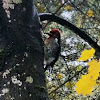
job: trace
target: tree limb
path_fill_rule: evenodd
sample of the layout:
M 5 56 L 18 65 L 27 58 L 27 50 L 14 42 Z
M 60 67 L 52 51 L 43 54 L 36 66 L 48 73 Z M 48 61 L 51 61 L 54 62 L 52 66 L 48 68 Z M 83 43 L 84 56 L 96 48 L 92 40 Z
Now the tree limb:
M 86 32 L 80 29 L 71 23 L 64 19 L 59 17 L 56 15 L 49 13 L 40 13 L 39 16 L 41 21 L 50 20 L 48 21 L 56 22 L 60 24 L 61 24 L 61 25 L 66 27 L 72 31 L 77 35 L 83 39 L 87 42 L 88 42 L 91 47 L 92 47 L 97 51 L 99 51 L 100 50 L 100 46 L 96 43 L 98 42 L 93 41 L 93 39 L 92 38 L 88 36 Z

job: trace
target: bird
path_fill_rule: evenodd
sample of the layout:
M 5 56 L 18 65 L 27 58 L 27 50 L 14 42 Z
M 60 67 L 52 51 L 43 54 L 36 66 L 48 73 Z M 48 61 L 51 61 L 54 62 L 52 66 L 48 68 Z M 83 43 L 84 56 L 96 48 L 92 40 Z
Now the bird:
M 53 69 L 54 66 L 59 57 L 61 50 L 61 31 L 58 29 L 54 29 L 56 28 L 52 29 L 51 30 L 49 33 L 44 33 L 47 34 L 49 37 L 44 40 L 44 63 L 45 61 L 44 66 L 45 64 L 44 68 L 45 72 L 47 69 L 51 69 L 49 68 Z

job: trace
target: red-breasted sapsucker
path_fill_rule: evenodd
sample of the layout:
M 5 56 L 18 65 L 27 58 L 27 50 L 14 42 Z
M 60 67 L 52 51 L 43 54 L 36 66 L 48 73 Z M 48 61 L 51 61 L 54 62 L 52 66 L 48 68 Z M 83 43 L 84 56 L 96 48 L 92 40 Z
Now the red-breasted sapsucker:
M 44 48 L 45 60 L 44 58 L 45 66 L 44 67 L 45 71 L 49 68 L 53 68 L 54 65 L 58 59 L 60 54 L 61 48 L 61 33 L 59 29 L 52 29 L 49 33 L 45 33 L 48 34 L 49 37 L 44 41 L 44 45 L 45 44 Z

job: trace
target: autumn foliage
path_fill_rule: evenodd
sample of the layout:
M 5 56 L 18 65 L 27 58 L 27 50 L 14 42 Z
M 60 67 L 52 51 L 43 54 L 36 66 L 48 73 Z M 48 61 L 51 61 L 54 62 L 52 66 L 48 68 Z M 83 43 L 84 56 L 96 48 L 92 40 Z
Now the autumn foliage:
M 96 82 L 99 76 L 100 70 L 100 60 L 98 61 L 95 59 L 91 60 L 92 57 L 93 59 L 95 51 L 92 47 L 92 49 L 83 51 L 82 54 L 82 56 L 77 60 L 79 61 L 83 61 L 90 60 L 90 62 L 88 62 L 88 67 L 89 65 L 88 72 L 86 75 L 82 75 L 80 80 L 76 83 L 76 89 L 75 89 L 77 93 L 83 95 L 83 96 L 88 95 L 89 95 L 93 92 L 92 91 L 97 84 Z

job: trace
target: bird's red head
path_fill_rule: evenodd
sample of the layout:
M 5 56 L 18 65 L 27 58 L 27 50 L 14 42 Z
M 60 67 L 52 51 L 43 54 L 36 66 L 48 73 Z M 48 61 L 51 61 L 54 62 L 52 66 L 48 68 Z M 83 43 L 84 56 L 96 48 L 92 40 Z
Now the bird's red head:
M 60 36 L 61 33 L 59 29 L 53 29 L 50 31 L 50 35 L 56 37 Z
M 59 29 L 53 29 L 48 33 L 44 33 L 47 34 L 50 36 L 50 37 L 45 40 L 45 43 L 48 43 L 54 39 L 57 38 L 58 38 L 59 40 L 60 36 L 61 33 Z
M 57 32 L 59 35 L 61 33 L 59 29 L 53 29 L 49 32 Z

